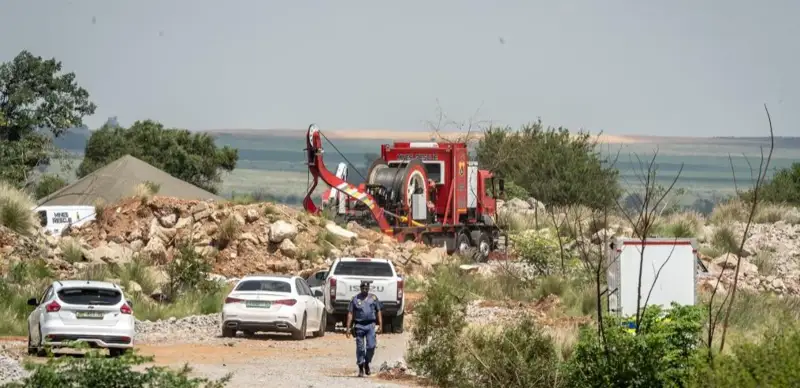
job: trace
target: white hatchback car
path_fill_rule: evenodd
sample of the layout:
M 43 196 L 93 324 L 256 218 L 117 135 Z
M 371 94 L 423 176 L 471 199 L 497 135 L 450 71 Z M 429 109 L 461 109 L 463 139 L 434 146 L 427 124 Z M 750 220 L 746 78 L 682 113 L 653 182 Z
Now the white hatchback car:
M 317 298 L 322 295 L 320 291 L 312 292 L 305 280 L 299 276 L 277 275 L 252 275 L 243 277 L 225 299 L 222 314 L 222 337 L 234 337 L 238 331 L 243 331 L 247 336 L 259 332 L 270 332 L 291 333 L 293 338 L 297 340 L 305 339 L 308 331 L 313 331 L 313 337 L 321 337 L 325 335 L 326 319 L 324 304 Z
M 123 292 L 118 285 L 108 282 L 81 280 L 54 281 L 38 299 L 30 298 L 27 304 L 36 307 L 28 318 L 28 354 L 41 354 L 46 346 L 55 348 L 66 346 L 68 341 L 85 342 L 93 347 L 108 348 L 111 356 L 121 356 L 134 346 L 135 326 L 131 302 L 125 299 Z

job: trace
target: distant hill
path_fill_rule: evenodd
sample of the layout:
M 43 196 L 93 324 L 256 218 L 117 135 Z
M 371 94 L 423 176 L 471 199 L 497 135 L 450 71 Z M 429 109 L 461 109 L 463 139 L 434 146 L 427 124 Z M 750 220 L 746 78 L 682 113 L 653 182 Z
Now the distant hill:
M 608 143 L 643 143 L 666 144 L 715 143 L 769 144 L 769 137 L 708 137 L 704 138 L 649 136 L 626 136 L 604 135 L 602 141 Z M 430 134 L 426 131 L 363 130 L 365 131 L 336 130 L 325 132 L 326 136 L 332 139 L 349 140 L 393 140 L 430 141 Z M 220 129 L 203 131 L 217 138 L 221 137 L 227 140 L 233 138 L 246 139 L 278 137 L 302 137 L 306 129 Z M 71 152 L 82 154 L 85 148 L 86 143 L 91 135 L 91 131 L 85 127 L 70 128 L 67 133 L 54 140 L 58 147 Z M 793 149 L 800 148 L 800 137 L 775 136 L 776 148 L 788 148 Z M 444 132 L 444 136 L 459 134 L 454 132 Z

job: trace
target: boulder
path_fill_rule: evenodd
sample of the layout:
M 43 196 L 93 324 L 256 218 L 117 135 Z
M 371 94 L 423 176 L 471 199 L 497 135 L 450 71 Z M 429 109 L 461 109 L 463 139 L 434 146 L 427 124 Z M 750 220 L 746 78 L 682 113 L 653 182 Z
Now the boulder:
M 325 228 L 328 232 L 333 234 L 341 238 L 348 240 L 352 239 L 357 237 L 357 234 L 351 231 L 345 229 L 339 226 L 332 222 L 328 222 L 325 226 Z
M 85 252 L 85 256 L 89 262 L 101 262 L 119 264 L 124 264 L 131 261 L 133 252 L 130 248 L 116 243 L 112 241 L 107 244 L 104 244 Z
M 287 222 L 282 220 L 278 220 L 270 226 L 269 238 L 270 242 L 279 243 L 286 239 L 292 239 L 296 236 L 298 232 L 297 227 Z

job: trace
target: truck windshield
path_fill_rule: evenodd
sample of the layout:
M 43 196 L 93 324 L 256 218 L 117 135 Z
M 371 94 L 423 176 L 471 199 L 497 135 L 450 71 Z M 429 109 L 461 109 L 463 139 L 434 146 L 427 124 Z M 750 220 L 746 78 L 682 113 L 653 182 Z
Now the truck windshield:
M 370 262 L 364 261 L 362 262 L 356 261 L 354 262 L 340 262 L 336 267 L 334 271 L 334 275 L 357 276 L 393 277 L 394 274 L 389 263 L 385 262 Z

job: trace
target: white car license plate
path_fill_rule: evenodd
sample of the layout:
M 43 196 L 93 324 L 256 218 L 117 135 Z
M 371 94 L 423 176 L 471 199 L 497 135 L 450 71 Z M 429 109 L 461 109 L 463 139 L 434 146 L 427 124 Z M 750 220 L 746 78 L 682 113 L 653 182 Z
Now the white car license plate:
M 81 319 L 101 319 L 105 316 L 103 312 L 95 311 L 79 311 L 77 312 L 76 313 L 76 318 Z
M 249 308 L 270 308 L 271 306 L 271 302 L 265 301 L 246 301 L 245 305 Z

